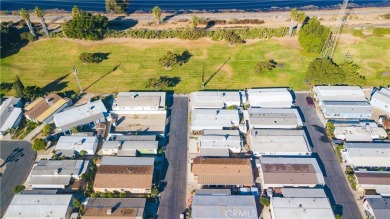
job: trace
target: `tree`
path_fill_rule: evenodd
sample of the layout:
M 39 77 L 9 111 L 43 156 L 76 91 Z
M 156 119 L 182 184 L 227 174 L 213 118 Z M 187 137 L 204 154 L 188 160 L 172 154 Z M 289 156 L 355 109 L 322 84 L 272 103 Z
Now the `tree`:
M 16 76 L 16 80 L 13 83 L 13 88 L 14 88 L 16 92 L 16 96 L 18 97 L 22 97 L 26 96 L 24 94 L 24 88 L 25 88 L 23 84 L 18 76 Z
M 276 67 L 276 63 L 277 64 L 274 60 L 270 59 L 272 60 L 264 61 L 260 62 L 256 64 L 255 69 L 256 72 L 259 73 L 265 70 L 271 70 Z
M 74 14 L 73 18 L 62 25 L 64 35 L 70 38 L 82 39 L 93 40 L 99 40 L 103 38 L 106 31 L 108 27 L 108 18 L 99 14 L 97 15 L 93 15 L 89 13 L 85 12 L 79 12 L 79 8 L 72 10 L 72 14 Z
M 200 22 L 199 18 L 196 16 L 192 16 L 191 20 L 191 24 L 192 28 L 196 29 Z
M 52 128 L 50 124 L 47 124 L 43 127 L 42 132 L 44 136 L 48 136 L 51 132 L 51 128 Z
M 87 151 L 83 150 L 81 150 L 79 154 L 80 156 L 84 156 L 87 155 Z
M 46 141 L 43 139 L 36 138 L 36 140 L 35 138 L 32 145 L 32 149 L 35 151 L 44 150 L 46 147 Z
M 25 190 L 25 186 L 23 185 L 16 185 L 13 189 L 13 191 L 15 194 L 20 193 L 24 190 Z
M 295 22 L 297 18 L 298 12 L 296 8 L 293 8 L 290 12 L 290 20 L 289 35 L 291 36 L 293 31 L 294 25 L 295 27 Z
M 260 203 L 264 206 L 268 207 L 270 204 L 270 202 L 267 197 L 261 197 L 260 199 Z
M 33 85 L 35 86 L 29 86 L 25 87 L 24 92 L 24 97 L 30 100 L 32 100 L 43 95 L 43 89 L 40 87 Z
M 330 29 L 322 25 L 321 24 L 316 18 L 311 18 L 308 23 L 308 24 L 303 27 L 299 32 L 299 36 L 298 39 L 300 44 L 306 52 L 311 52 L 320 53 L 323 47 L 323 46 L 329 35 Z
M 36 6 L 34 10 L 38 18 L 40 18 L 41 23 L 42 27 L 45 32 L 48 38 L 49 37 L 50 39 L 50 36 L 46 23 L 45 24 L 44 12 L 40 7 Z
M 223 38 L 232 45 L 235 44 L 239 44 L 244 42 L 240 37 L 240 36 L 233 31 L 234 30 L 228 29 L 224 34 Z
M 166 55 L 165 55 L 159 59 L 159 64 L 160 62 L 161 67 L 166 67 L 164 68 L 169 69 L 171 68 L 175 65 L 178 64 L 178 55 L 177 55 L 170 51 L 168 51 Z
M 169 84 L 167 80 L 165 80 L 165 77 L 161 76 L 159 77 L 161 78 L 149 78 L 147 83 L 146 88 L 152 88 L 157 91 L 160 90 L 162 90 L 168 87 Z
M 152 197 L 156 197 L 159 193 L 159 191 L 157 186 L 153 186 L 152 188 L 151 195 Z
M 82 61 L 84 63 L 98 63 L 102 61 L 104 59 L 101 57 L 96 53 L 81 53 L 79 57 L 80 61 Z
M 342 64 L 338 65 L 329 59 L 315 59 L 310 63 L 308 68 L 306 74 L 307 79 L 311 81 L 314 84 L 333 84 L 331 85 L 339 84 L 363 85 L 366 79 L 357 72 L 359 67 L 355 64 L 351 62 L 343 62 Z
M 156 20 L 156 24 L 159 25 L 160 23 L 161 14 L 161 10 L 160 7 L 156 6 L 152 9 L 152 13 Z
M 74 200 L 73 198 L 73 206 L 76 208 L 80 208 L 82 206 L 81 201 L 75 198 Z
M 296 18 L 297 24 L 298 22 L 297 27 L 297 31 L 299 34 L 300 28 L 301 28 L 303 24 L 306 19 L 307 16 L 306 16 L 305 12 L 301 11 L 300 13 L 299 11 Z
M 72 18 L 74 18 L 80 15 L 81 14 L 81 10 L 76 6 L 75 5 L 72 9 Z
M 107 0 L 105 1 L 106 5 L 106 10 L 107 12 L 111 12 L 117 14 L 127 13 L 126 12 L 126 10 L 127 12 L 130 1 L 128 0 Z
M 20 11 L 20 16 L 21 16 L 23 20 L 25 20 L 26 23 L 29 29 L 31 34 L 36 38 L 36 34 L 32 26 L 32 24 L 30 20 L 30 16 L 28 11 L 26 9 L 22 8 Z

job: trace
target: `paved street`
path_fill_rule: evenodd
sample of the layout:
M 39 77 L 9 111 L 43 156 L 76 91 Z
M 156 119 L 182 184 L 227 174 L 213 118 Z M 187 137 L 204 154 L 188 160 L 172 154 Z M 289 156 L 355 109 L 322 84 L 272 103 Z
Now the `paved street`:
M 321 159 L 320 166 L 323 166 L 322 170 L 324 171 L 326 185 L 330 190 L 330 192 L 333 197 L 332 204 L 336 204 L 336 211 L 342 211 L 342 217 L 346 219 L 355 219 L 362 218 L 359 210 L 349 185 L 344 175 L 338 160 L 333 150 L 331 143 L 327 140 L 324 128 L 320 121 L 314 106 L 309 106 L 306 101 L 307 93 L 296 93 L 296 103 L 300 108 L 304 116 L 305 123 L 314 146 L 313 152 L 318 154 L 319 158 Z
M 179 218 L 179 215 L 184 212 L 186 205 L 186 174 L 187 152 L 187 143 L 188 121 L 188 97 L 178 96 L 174 97 L 171 114 L 169 140 L 166 151 L 167 164 L 168 168 L 165 179 L 167 184 L 164 190 L 161 194 L 160 204 L 158 212 L 158 217 L 164 219 L 174 219 Z
M 4 214 L 14 195 L 12 190 L 14 186 L 19 184 L 23 184 L 31 169 L 34 162 L 35 156 L 35 152 L 33 151 L 30 143 L 26 141 L 0 141 L 0 155 L 2 160 L 0 163 L 0 167 L 3 169 L 5 166 L 5 172 L 0 176 L 1 206 L 1 215 Z

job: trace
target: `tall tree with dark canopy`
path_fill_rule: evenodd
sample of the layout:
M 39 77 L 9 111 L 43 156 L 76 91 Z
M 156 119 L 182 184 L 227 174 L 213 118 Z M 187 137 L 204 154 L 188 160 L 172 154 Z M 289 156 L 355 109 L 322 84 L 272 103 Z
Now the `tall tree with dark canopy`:
M 303 26 L 303 27 L 299 33 L 299 35 L 298 39 L 300 44 L 306 52 L 311 52 L 320 53 L 327 38 L 328 38 L 330 30 L 326 27 L 322 25 L 321 24 L 316 18 L 311 18 L 308 23 L 307 25 Z
M 24 94 L 24 90 L 25 88 L 23 84 L 18 76 L 16 76 L 16 80 L 13 83 L 13 87 L 15 90 L 17 98 L 18 97 L 22 97 L 26 96 Z
M 70 38 L 82 39 L 93 40 L 99 40 L 103 38 L 108 26 L 108 18 L 99 14 L 97 15 L 93 15 L 89 13 L 85 12 L 78 12 L 77 8 L 72 11 L 73 18 L 62 25 L 62 28 L 65 35 Z
M 30 15 L 28 11 L 26 9 L 22 8 L 20 11 L 20 16 L 21 16 L 23 20 L 25 20 L 26 23 L 28 27 L 30 32 L 33 36 L 35 38 L 36 38 L 36 34 L 32 26 L 32 24 L 30 20 Z
M 106 6 L 106 10 L 107 12 L 111 12 L 117 14 L 122 14 L 127 12 L 130 1 L 128 0 L 106 0 L 105 2 Z
M 45 22 L 44 13 L 44 12 L 40 7 L 36 6 L 34 10 L 38 18 L 40 18 L 41 24 L 43 29 L 48 37 L 50 38 L 49 32 L 47 26 Z

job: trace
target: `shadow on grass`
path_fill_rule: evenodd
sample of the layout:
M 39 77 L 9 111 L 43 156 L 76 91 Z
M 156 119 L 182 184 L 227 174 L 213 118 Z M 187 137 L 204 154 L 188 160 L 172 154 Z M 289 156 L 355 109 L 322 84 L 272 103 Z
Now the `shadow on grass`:
M 102 76 L 91 84 L 84 89 L 84 91 L 86 91 L 92 86 L 101 80 L 109 74 L 113 72 L 119 68 L 120 66 L 120 64 L 116 66 L 111 70 Z
M 217 71 L 213 73 L 210 77 L 204 84 L 205 87 L 209 82 L 210 82 L 213 77 L 215 77 L 215 76 L 224 66 L 230 59 L 230 56 L 220 67 Z
M 44 93 L 49 93 L 54 91 L 54 92 L 63 90 L 65 88 L 68 86 L 69 81 L 62 81 L 67 77 L 68 77 L 70 73 L 68 73 L 64 75 L 51 82 L 43 87 L 42 89 Z

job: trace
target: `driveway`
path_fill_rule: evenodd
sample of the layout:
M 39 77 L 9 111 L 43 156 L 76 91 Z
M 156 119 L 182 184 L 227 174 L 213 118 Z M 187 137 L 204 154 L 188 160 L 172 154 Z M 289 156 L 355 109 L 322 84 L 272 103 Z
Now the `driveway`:
M 320 165 L 324 175 L 327 188 L 326 189 L 327 193 L 333 197 L 330 197 L 332 205 L 336 205 L 336 213 L 338 214 L 342 213 L 342 218 L 354 219 L 358 219 L 362 218 L 358 206 L 348 183 L 343 172 L 340 164 L 333 150 L 333 146 L 328 140 L 326 136 L 325 130 L 316 111 L 314 106 L 309 106 L 306 101 L 307 93 L 296 93 L 296 103 L 300 108 L 303 114 L 306 126 L 314 146 L 313 151 L 314 156 L 318 155 Z
M 166 186 L 161 194 L 160 204 L 158 212 L 158 217 L 164 219 L 175 219 L 179 218 L 180 214 L 183 213 L 186 208 L 186 180 L 187 148 L 188 126 L 188 97 L 184 96 L 174 96 L 171 114 L 169 138 L 169 142 L 165 153 L 167 161 L 166 164 L 168 169 L 165 178 Z
M 0 165 L 3 170 L 5 166 L 5 172 L 0 176 L 1 206 L 1 214 L 3 215 L 8 207 L 14 195 L 12 190 L 14 186 L 19 184 L 23 184 L 31 170 L 33 164 L 35 159 L 35 153 L 32 149 L 31 143 L 24 141 L 0 141 L 0 155 L 1 159 Z

